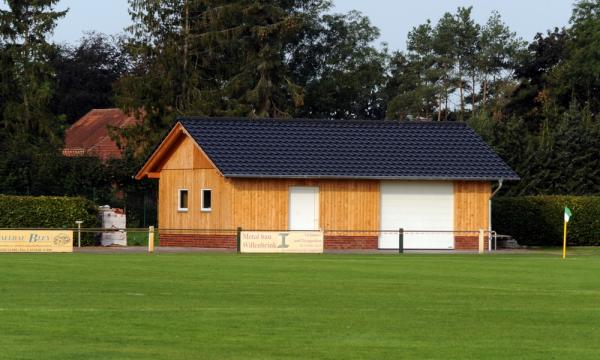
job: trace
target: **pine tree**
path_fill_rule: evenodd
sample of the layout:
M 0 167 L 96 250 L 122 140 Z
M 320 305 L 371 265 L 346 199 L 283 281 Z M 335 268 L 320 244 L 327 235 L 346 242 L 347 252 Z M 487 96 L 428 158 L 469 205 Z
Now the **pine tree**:
M 2 99 L 4 103 L 0 105 L 4 122 L 4 128 L 7 133 L 23 137 L 44 138 L 55 142 L 59 142 L 60 128 L 59 119 L 50 112 L 49 107 L 52 94 L 52 80 L 53 72 L 49 65 L 49 57 L 53 50 L 53 45 L 49 44 L 46 38 L 54 29 L 58 20 L 66 15 L 66 11 L 53 11 L 54 7 L 58 0 L 5 0 L 8 9 L 0 10 L 0 45 L 2 49 L 2 63 L 8 67 L 2 69 L 3 79 L 9 78 L 12 83 L 3 83 Z
M 130 34 L 129 49 L 137 65 L 131 76 L 124 77 L 117 88 L 119 104 L 125 109 L 143 112 L 145 116 L 145 128 L 131 130 L 138 132 L 138 148 L 147 149 L 156 138 L 157 129 L 164 131 L 175 116 L 185 114 L 216 116 L 287 117 L 291 115 L 295 108 L 303 104 L 303 87 L 293 82 L 286 63 L 287 49 L 298 41 L 304 24 L 330 5 L 326 0 L 289 0 L 285 1 L 221 0 L 130 0 L 130 11 L 134 24 L 129 30 Z
M 471 19 L 472 7 L 466 8 L 458 8 L 455 18 L 455 22 L 456 30 L 455 29 L 457 54 L 456 63 L 457 67 L 456 74 L 459 90 L 460 110 L 459 119 L 464 121 L 465 108 L 466 102 L 465 97 L 465 93 L 469 86 L 468 75 L 472 77 L 476 69 L 476 58 L 478 42 L 481 27 Z M 471 103 L 474 104 L 473 98 Z M 473 93 L 473 86 L 471 90 Z
M 513 33 L 504 22 L 498 12 L 493 12 L 486 23 L 482 28 L 479 43 L 479 49 L 476 62 L 481 84 L 481 102 L 482 108 L 485 112 L 491 94 L 493 95 L 493 86 L 497 84 L 502 84 L 504 79 L 511 80 L 512 76 L 512 69 L 514 69 L 516 62 L 524 48 L 524 42 Z

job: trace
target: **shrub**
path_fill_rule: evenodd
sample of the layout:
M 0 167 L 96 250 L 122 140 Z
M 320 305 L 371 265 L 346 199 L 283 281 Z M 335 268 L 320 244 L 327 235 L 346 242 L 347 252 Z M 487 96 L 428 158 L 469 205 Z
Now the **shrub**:
M 0 227 L 5 228 L 21 228 L 25 227 L 38 228 L 71 228 L 76 227 L 75 220 L 82 220 L 84 227 L 100 227 L 100 222 L 97 206 L 90 201 L 80 197 L 50 197 L 42 196 L 38 197 L 28 196 L 14 196 L 0 195 Z M 90 234 L 82 238 L 84 244 L 92 244 L 98 241 Z
M 568 241 L 569 245 L 600 245 L 600 196 L 528 196 L 524 197 L 508 197 L 493 199 L 493 228 L 500 234 L 512 235 L 521 245 L 562 245 L 563 229 L 563 215 L 565 205 L 573 211 L 573 216 L 569 224 Z

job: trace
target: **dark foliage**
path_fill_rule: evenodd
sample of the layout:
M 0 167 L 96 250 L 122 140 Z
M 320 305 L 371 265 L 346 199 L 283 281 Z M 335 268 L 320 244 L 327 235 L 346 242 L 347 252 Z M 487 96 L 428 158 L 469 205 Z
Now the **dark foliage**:
M 522 245 L 553 246 L 562 244 L 563 234 L 563 219 L 564 207 L 569 207 L 572 211 L 573 215 L 569 223 L 568 240 L 568 245 L 600 245 L 600 196 L 531 196 L 518 198 L 506 197 L 496 199 L 493 204 L 493 227 L 499 234 L 510 234 Z
M 115 107 L 113 88 L 114 83 L 129 70 L 129 61 L 119 39 L 109 37 L 103 34 L 95 33 L 90 33 L 81 39 L 77 46 L 63 45 L 58 47 L 50 62 L 56 73 L 55 80 L 55 87 L 52 102 L 52 110 L 54 114 L 65 116 L 67 123 L 71 124 L 93 108 L 106 108 Z

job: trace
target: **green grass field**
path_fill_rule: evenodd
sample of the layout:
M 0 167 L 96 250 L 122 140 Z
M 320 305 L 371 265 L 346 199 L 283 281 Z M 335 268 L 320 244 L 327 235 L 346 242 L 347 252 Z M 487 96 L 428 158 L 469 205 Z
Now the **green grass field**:
M 600 250 L 587 249 L 578 251 L 565 261 L 561 261 L 556 250 L 538 254 L 472 255 L 246 255 L 203 253 L 177 254 L 0 254 L 0 358 L 25 359 L 363 359 L 435 358 L 594 359 L 600 358 Z

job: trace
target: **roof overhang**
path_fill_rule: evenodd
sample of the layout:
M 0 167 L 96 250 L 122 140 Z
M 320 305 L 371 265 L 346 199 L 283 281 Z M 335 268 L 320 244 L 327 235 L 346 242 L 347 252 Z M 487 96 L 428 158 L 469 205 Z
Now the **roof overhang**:
M 178 121 L 175 125 L 162 141 L 153 152 L 142 167 L 135 176 L 135 180 L 140 180 L 146 177 L 151 178 L 160 178 L 158 167 L 166 161 L 168 156 L 168 150 L 179 143 L 182 138 L 187 135 L 182 125 Z
M 168 159 L 171 149 L 179 144 L 184 137 L 189 137 L 200 152 L 219 173 L 221 173 L 220 169 L 219 169 L 180 122 L 177 122 L 153 152 L 142 167 L 134 177 L 137 180 L 141 180 L 146 177 L 150 179 L 156 179 L 160 178 L 160 173 L 162 166 Z
M 224 174 L 225 177 L 230 178 L 266 179 L 327 179 L 336 180 L 334 179 L 347 180 L 355 179 L 362 180 L 408 180 L 413 181 L 417 180 L 426 181 L 497 181 L 501 180 L 508 181 L 517 181 L 521 179 L 519 177 L 513 178 L 485 177 L 427 177 L 417 176 L 413 177 L 407 176 L 361 176 L 327 175 L 271 175 L 249 174 Z

